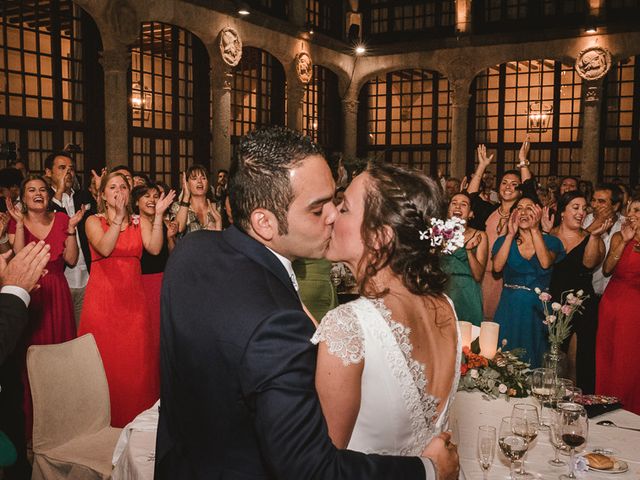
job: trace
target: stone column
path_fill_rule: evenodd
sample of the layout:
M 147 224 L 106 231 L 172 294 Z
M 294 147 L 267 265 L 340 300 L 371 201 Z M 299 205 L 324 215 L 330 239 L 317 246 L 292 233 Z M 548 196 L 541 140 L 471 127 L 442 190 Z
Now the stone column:
M 212 127 L 212 146 L 211 173 L 221 169 L 229 169 L 231 161 L 231 98 L 233 82 L 233 75 L 229 67 L 225 68 L 217 68 L 213 67 L 211 75 L 212 111 L 213 124 Z
M 344 131 L 343 144 L 344 156 L 347 158 L 355 158 L 357 153 L 358 124 L 357 121 L 358 107 L 359 101 L 355 98 L 346 96 L 342 101 L 344 122 L 343 123 Z
M 303 120 L 303 103 L 306 86 L 299 81 L 294 69 L 293 74 L 288 75 L 287 88 L 287 116 L 286 123 L 288 127 L 302 132 L 304 127 Z
M 461 179 L 466 175 L 467 151 L 467 131 L 468 111 L 470 96 L 469 90 L 470 86 L 470 82 L 462 80 L 450 80 L 451 90 L 451 134 L 450 169 L 449 176 L 455 177 Z
M 110 168 L 119 164 L 129 165 L 128 132 L 128 102 L 127 73 L 130 61 L 130 55 L 127 47 L 122 45 L 117 47 L 104 50 L 100 61 L 103 67 L 104 75 L 105 115 L 105 149 L 106 167 Z
M 593 82 L 583 81 L 582 86 L 585 98 L 584 104 L 582 128 L 583 132 L 582 153 L 580 175 L 581 180 L 591 181 L 595 185 L 598 180 L 598 168 L 600 153 L 600 138 L 601 104 L 602 80 Z

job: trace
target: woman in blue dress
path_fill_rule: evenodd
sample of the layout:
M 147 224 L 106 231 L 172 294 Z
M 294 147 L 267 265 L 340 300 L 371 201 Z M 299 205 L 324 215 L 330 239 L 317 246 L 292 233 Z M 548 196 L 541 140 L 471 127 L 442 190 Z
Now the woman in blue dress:
M 510 351 L 515 348 L 524 348 L 527 352 L 524 359 L 530 362 L 533 369 L 541 365 L 544 352 L 548 349 L 548 332 L 543 322 L 544 318 L 542 305 L 533 289 L 538 288 L 543 291 L 548 289 L 554 264 L 564 258 L 565 252 L 561 241 L 556 237 L 542 233 L 540 226 L 542 211 L 541 207 L 529 198 L 524 197 L 518 201 L 510 217 L 507 234 L 497 239 L 492 249 L 494 272 L 503 274 L 504 285 L 494 320 L 500 324 L 500 338 L 507 338 L 507 347 Z

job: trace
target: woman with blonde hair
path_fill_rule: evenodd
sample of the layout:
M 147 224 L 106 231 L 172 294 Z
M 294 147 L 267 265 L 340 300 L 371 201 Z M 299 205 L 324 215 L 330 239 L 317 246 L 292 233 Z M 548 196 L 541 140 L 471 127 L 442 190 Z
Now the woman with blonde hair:
M 173 195 L 161 196 L 156 203 L 154 222 L 140 222 L 139 216 L 132 215 L 130 200 L 130 184 L 121 173 L 113 172 L 102 177 L 98 194 L 98 214 L 88 218 L 85 227 L 92 254 L 92 268 L 86 292 L 79 330 L 79 334 L 93 333 L 103 362 L 110 390 L 112 426 L 123 427 L 142 411 L 151 406 L 159 397 L 159 365 L 157 335 L 152 332 L 153 327 L 143 292 L 140 261 L 144 247 L 151 255 L 160 253 L 163 242 L 163 215 L 173 199 Z

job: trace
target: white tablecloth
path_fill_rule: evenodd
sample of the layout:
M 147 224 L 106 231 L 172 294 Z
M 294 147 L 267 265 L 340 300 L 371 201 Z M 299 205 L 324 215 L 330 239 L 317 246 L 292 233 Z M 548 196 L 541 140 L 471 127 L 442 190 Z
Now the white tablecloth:
M 458 392 L 453 407 L 451 418 L 456 420 L 460 437 L 459 452 L 462 468 L 468 480 L 479 480 L 483 478 L 477 458 L 477 430 L 480 425 L 490 425 L 499 430 L 501 418 L 510 415 L 514 403 L 522 402 L 529 403 L 539 406 L 533 398 L 504 400 L 505 399 L 484 400 L 479 392 Z M 584 480 L 598 479 L 607 480 L 640 479 L 640 433 L 616 428 L 600 426 L 595 423 L 606 418 L 620 425 L 640 428 L 640 416 L 624 410 L 617 410 L 589 420 L 589 435 L 585 451 L 598 447 L 613 449 L 616 457 L 627 462 L 629 466 L 629 472 L 613 475 L 589 471 L 584 474 Z M 542 430 L 526 455 L 526 470 L 538 474 L 538 478 L 556 480 L 560 474 L 568 473 L 568 466 L 554 467 L 546 463 L 553 457 L 554 452 L 549 439 L 549 430 Z M 488 476 L 489 479 L 503 479 L 509 475 L 509 463 L 496 445 L 496 456 Z M 568 463 L 568 456 L 559 456 Z
M 467 480 L 479 480 L 483 478 L 476 456 L 477 429 L 479 425 L 492 425 L 499 429 L 501 418 L 510 415 L 514 403 L 522 402 L 537 404 L 534 399 L 485 400 L 480 393 L 458 392 L 452 410 L 451 419 L 456 421 L 458 430 L 461 465 Z M 588 440 L 586 446 L 587 451 L 596 447 L 606 447 L 614 450 L 617 458 L 624 460 L 629 464 L 629 472 L 613 475 L 594 472 L 588 472 L 583 476 L 584 480 L 613 480 L 640 479 L 640 433 L 616 428 L 600 426 L 595 423 L 606 418 L 620 425 L 640 428 L 640 416 L 624 410 L 618 410 L 590 420 Z M 117 462 L 112 476 L 113 480 L 153 480 L 156 432 L 149 429 L 149 411 L 140 415 L 137 424 L 141 428 L 136 428 L 136 421 L 132 422 L 128 437 L 124 431 L 119 445 L 123 450 Z M 555 480 L 559 475 L 568 471 L 568 466 L 553 467 L 547 463 L 554 455 L 547 431 L 541 431 L 526 456 L 526 467 L 528 471 L 538 474 L 538 478 Z M 496 456 L 488 477 L 490 479 L 505 479 L 509 473 L 509 464 L 496 445 Z M 561 455 L 562 460 L 568 461 L 568 456 Z

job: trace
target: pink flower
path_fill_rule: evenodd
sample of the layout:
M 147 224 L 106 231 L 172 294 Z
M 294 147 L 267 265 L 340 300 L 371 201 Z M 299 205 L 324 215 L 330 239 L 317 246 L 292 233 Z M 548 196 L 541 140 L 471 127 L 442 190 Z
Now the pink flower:
M 546 302 L 550 301 L 552 298 L 552 297 L 549 293 L 545 292 L 541 292 L 543 293 L 540 293 L 539 298 L 541 301 Z
M 138 225 L 140 222 L 140 217 L 137 215 L 133 215 L 132 218 L 132 224 L 134 225 Z
M 555 315 L 550 315 L 546 317 L 546 319 L 545 323 L 548 324 L 553 324 L 557 318 Z
M 572 313 L 573 309 L 571 305 L 565 305 L 561 307 L 561 312 L 565 315 L 569 315 Z

